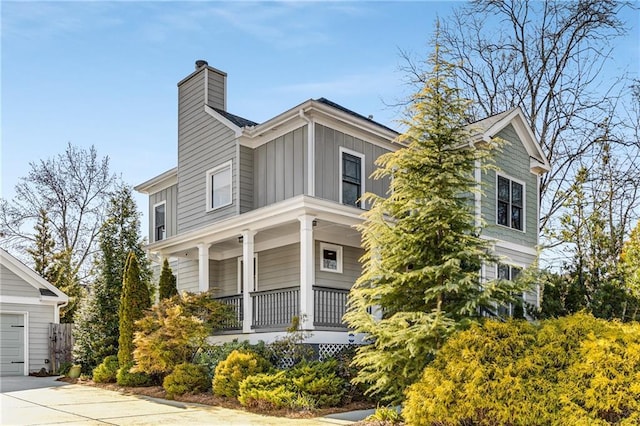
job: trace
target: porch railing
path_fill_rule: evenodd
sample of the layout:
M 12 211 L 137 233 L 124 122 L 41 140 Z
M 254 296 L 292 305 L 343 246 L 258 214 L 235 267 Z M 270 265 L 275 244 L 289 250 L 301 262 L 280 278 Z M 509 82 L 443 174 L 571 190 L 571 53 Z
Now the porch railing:
M 233 314 L 231 318 L 223 323 L 222 330 L 235 330 L 242 329 L 243 315 L 243 298 L 242 294 L 238 295 L 235 295 L 223 297 L 215 298 L 219 301 L 231 307 Z
M 260 291 L 251 293 L 253 301 L 253 328 L 286 328 L 290 326 L 293 317 L 299 315 L 299 287 L 290 287 L 286 288 L 264 291 Z
M 345 328 L 342 318 L 346 310 L 347 297 L 350 290 L 333 288 L 318 286 L 314 286 L 314 325 L 322 327 L 332 327 Z

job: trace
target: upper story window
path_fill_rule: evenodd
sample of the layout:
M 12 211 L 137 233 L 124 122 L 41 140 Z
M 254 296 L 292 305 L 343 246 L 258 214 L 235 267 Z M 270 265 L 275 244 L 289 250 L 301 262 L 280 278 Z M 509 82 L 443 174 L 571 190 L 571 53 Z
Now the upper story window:
M 165 212 L 166 208 L 166 202 L 162 202 L 154 206 L 154 241 L 160 241 L 166 239 L 166 216 Z
M 342 259 L 342 253 L 343 249 L 342 246 L 335 245 L 324 243 L 320 243 L 320 250 L 321 254 L 320 265 L 320 270 L 329 272 L 342 273 L 343 268 Z
M 525 219 L 524 216 L 525 194 L 525 187 L 523 183 L 498 175 L 497 178 L 497 213 L 496 218 L 497 224 L 509 227 L 523 232 Z
M 363 178 L 364 172 L 364 155 L 360 153 L 340 147 L 340 171 L 341 175 L 340 186 L 340 202 L 343 204 L 352 205 L 357 207 L 361 207 L 360 197 L 364 194 L 364 182 Z
M 216 209 L 232 204 L 232 162 L 228 160 L 228 162 L 209 170 L 206 175 L 207 183 L 207 211 Z

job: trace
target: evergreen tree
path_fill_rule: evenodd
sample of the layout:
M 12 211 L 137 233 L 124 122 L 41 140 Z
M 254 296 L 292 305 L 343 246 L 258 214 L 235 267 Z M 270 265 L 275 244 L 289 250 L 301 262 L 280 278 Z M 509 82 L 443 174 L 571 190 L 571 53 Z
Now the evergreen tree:
M 408 109 L 407 130 L 398 140 L 405 147 L 379 157 L 373 179 L 390 178 L 390 189 L 387 198 L 365 193 L 364 199 L 371 203 L 371 209 L 364 213 L 365 220 L 360 227 L 365 252 L 362 258 L 363 272 L 350 292 L 348 310 L 344 318 L 355 332 L 364 333 L 371 343 L 360 347 L 353 363 L 361 369 L 354 382 L 368 384 L 368 392 L 391 402 L 400 402 L 405 388 L 419 378 L 422 371 L 449 335 L 497 306 L 514 300 L 510 295 L 518 285 L 504 280 L 480 284 L 481 264 L 495 262 L 488 243 L 479 237 L 480 229 L 475 223 L 473 195 L 480 190 L 473 176 L 477 161 L 485 170 L 489 168 L 492 148 L 489 144 L 471 145 L 466 112 L 468 104 L 450 83 L 453 79 L 453 66 L 444 61 L 440 47 L 436 41 L 434 53 L 428 58 L 433 70 L 425 76 L 425 85 L 413 97 Z
M 123 184 L 111 196 L 107 210 L 107 217 L 102 226 L 99 238 L 100 252 L 95 266 L 98 276 L 92 288 L 83 314 L 78 317 L 74 329 L 74 356 L 92 368 L 101 363 L 106 356 L 118 354 L 119 320 L 119 310 L 125 266 L 129 252 L 133 252 L 139 260 L 142 281 L 146 283 L 150 282 L 151 274 L 143 247 L 143 241 L 140 234 L 140 216 L 129 186 Z
M 28 248 L 27 251 L 31 256 L 34 262 L 34 271 L 49 282 L 55 285 L 58 273 L 55 269 L 54 260 L 57 258 L 54 252 L 55 246 L 55 242 L 52 236 L 49 219 L 46 210 L 41 208 L 38 212 L 37 222 L 35 226 L 34 244 L 34 248 Z
M 133 361 L 133 351 L 134 347 L 133 342 L 135 322 L 143 317 L 146 310 L 150 308 L 151 304 L 149 290 L 147 284 L 142 280 L 140 268 L 135 254 L 130 252 L 126 262 L 119 313 L 119 321 L 118 360 L 120 365 L 123 366 Z
M 175 275 L 172 273 L 172 269 L 170 268 L 168 260 L 165 257 L 163 264 L 159 281 L 159 299 L 162 300 L 166 299 L 178 294 L 177 290 L 176 279 Z

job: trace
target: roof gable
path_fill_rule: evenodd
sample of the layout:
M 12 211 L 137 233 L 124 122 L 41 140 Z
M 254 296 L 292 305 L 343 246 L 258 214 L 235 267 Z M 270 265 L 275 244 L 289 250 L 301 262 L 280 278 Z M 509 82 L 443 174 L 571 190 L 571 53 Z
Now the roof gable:
M 0 263 L 20 278 L 27 284 L 32 286 L 40 293 L 42 300 L 52 300 L 52 298 L 60 302 L 68 302 L 68 296 L 39 275 L 32 269 L 28 267 L 16 258 L 4 250 L 0 248 Z

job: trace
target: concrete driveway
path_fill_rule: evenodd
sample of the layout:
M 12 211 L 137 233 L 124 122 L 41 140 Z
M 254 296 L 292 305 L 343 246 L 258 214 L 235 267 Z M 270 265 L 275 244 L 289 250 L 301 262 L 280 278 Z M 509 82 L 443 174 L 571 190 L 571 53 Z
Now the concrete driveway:
M 315 426 L 346 425 L 352 422 L 333 418 L 293 419 L 271 417 L 218 407 L 170 401 L 141 396 L 127 395 L 94 387 L 57 382 L 54 378 L 22 377 L 1 377 L 0 382 L 0 424 L 7 425 L 168 425 L 257 425 L 286 426 L 300 425 Z

